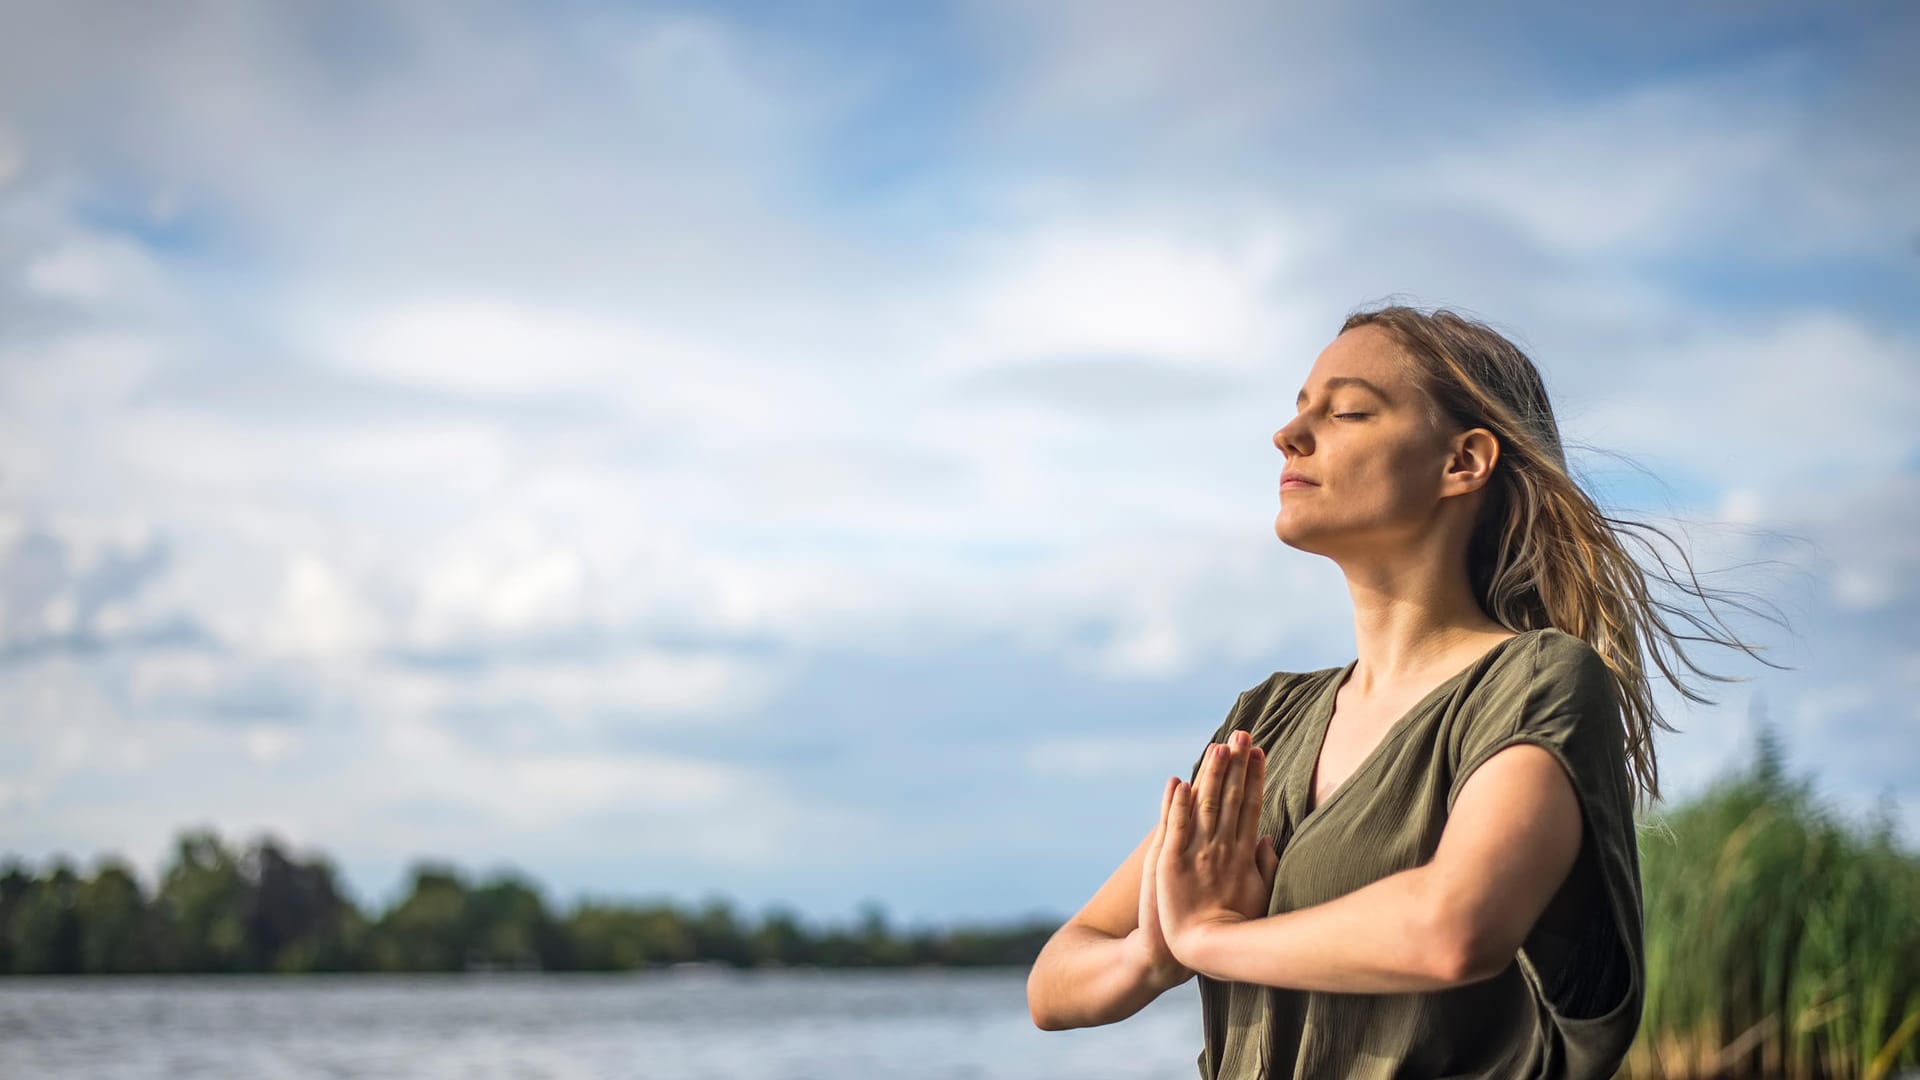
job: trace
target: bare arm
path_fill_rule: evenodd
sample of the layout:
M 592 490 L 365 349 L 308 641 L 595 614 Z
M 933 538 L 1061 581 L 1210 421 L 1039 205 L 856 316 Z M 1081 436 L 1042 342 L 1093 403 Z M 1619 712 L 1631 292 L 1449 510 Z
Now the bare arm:
M 1032 1022 L 1045 1031 L 1110 1024 L 1134 1015 L 1164 991 L 1187 980 L 1193 973 L 1174 961 L 1158 931 L 1151 867 L 1158 853 L 1172 791 L 1171 782 L 1163 792 L 1161 819 L 1080 911 L 1054 934 L 1036 959 L 1026 986 Z M 1153 926 L 1142 929 L 1143 907 Z

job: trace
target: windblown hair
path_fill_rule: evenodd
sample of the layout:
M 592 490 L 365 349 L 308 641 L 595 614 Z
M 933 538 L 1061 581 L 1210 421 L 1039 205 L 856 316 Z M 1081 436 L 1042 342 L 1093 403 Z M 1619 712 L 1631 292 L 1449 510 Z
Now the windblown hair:
M 1601 655 L 1614 679 L 1625 732 L 1627 766 L 1643 806 L 1660 799 L 1653 730 L 1678 731 L 1656 709 L 1642 651 L 1686 699 L 1713 703 L 1682 680 L 1659 645 L 1693 672 L 1721 683 L 1740 680 L 1702 670 L 1680 648 L 1679 641 L 1714 641 L 1771 664 L 1709 612 L 1724 634 L 1717 633 L 1700 614 L 1656 598 L 1648 586 L 1659 583 L 1628 553 L 1629 538 L 1653 554 L 1659 565 L 1658 580 L 1709 603 L 1717 599 L 1751 613 L 1755 609 L 1728 598 L 1737 594 L 1702 585 L 1684 548 L 1659 526 L 1609 516 L 1570 475 L 1557 423 L 1539 372 L 1522 350 L 1485 324 L 1445 309 L 1423 312 L 1393 304 L 1350 314 L 1341 330 L 1370 325 L 1391 333 L 1418 383 L 1426 389 L 1433 422 L 1440 430 L 1488 429 L 1496 438 L 1500 449 L 1469 544 L 1470 588 L 1487 615 L 1515 632 L 1552 627 L 1585 640 Z M 1683 583 L 1646 535 L 1657 534 L 1675 548 L 1687 570 Z M 1674 633 L 1666 615 L 1686 620 L 1701 634 Z

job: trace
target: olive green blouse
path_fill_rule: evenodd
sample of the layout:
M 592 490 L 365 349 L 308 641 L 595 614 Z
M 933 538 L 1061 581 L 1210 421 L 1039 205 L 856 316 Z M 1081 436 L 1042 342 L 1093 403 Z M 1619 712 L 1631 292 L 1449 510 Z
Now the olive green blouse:
M 1421 865 L 1433 856 L 1455 797 L 1472 770 L 1503 748 L 1528 742 L 1550 750 L 1567 772 L 1583 812 L 1583 842 L 1574 868 L 1507 968 L 1494 978 L 1439 991 L 1379 994 L 1318 992 L 1199 978 L 1205 1043 L 1197 1063 L 1205 1080 L 1264 1078 L 1382 1080 L 1607 1078 L 1614 1075 L 1638 1029 L 1644 993 L 1641 890 L 1635 826 L 1620 711 L 1607 667 L 1587 642 L 1552 627 L 1511 636 L 1439 686 L 1397 721 L 1346 781 L 1309 814 L 1304 809 L 1336 693 L 1357 663 L 1302 674 L 1279 672 L 1242 694 L 1210 742 L 1245 728 L 1269 761 L 1260 829 L 1273 837 L 1280 859 L 1268 911 L 1274 915 L 1329 901 L 1395 872 Z

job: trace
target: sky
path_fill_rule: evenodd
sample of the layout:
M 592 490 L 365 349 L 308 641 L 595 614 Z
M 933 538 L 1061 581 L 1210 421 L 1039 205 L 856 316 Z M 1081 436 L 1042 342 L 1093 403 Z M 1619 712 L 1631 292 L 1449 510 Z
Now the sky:
M 1612 513 L 1669 529 L 1710 584 L 1758 594 L 1787 626 L 1716 609 L 1783 671 L 1721 647 L 1693 645 L 1709 706 L 1656 681 L 1663 787 L 1680 799 L 1750 758 L 1756 724 L 1777 728 L 1792 766 L 1848 814 L 1886 813 L 1920 843 L 1920 139 L 1920 19 L 1911 5 L 1633 4 L 1576 10 L 1493 5 L 1052 2 L 758 4 L 99 2 L 0 4 L 0 854 L 127 859 L 150 880 L 185 827 L 327 855 L 362 904 L 389 903 L 419 858 L 532 877 L 550 898 L 709 899 L 839 921 L 867 903 L 914 924 L 1070 915 L 1152 826 L 1165 777 L 1185 774 L 1242 689 L 1354 657 L 1351 601 L 1337 566 L 1275 540 L 1280 427 L 1313 361 L 1351 310 L 1390 299 L 1469 312 L 1514 337 L 1544 374 L 1578 480 Z

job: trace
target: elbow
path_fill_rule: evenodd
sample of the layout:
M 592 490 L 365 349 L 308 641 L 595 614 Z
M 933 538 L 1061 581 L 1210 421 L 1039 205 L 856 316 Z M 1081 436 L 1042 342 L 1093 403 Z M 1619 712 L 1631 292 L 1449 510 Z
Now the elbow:
M 1077 1026 L 1043 1007 L 1030 994 L 1029 999 L 1029 1013 L 1032 1023 L 1038 1030 L 1050 1032 L 1068 1030 Z
M 1030 1018 L 1035 1027 L 1042 1031 L 1053 1031 L 1062 1030 L 1065 1026 L 1042 1005 L 1043 996 L 1039 991 L 1037 985 L 1040 978 L 1040 967 L 1037 961 L 1029 975 L 1026 986 L 1026 994 Z
M 1455 932 L 1433 936 L 1427 957 L 1426 974 L 1444 987 L 1454 987 L 1479 982 L 1499 974 L 1513 961 L 1513 950 L 1502 950 L 1487 943 L 1484 939 L 1467 932 Z
M 1419 939 L 1426 943 L 1423 959 L 1424 974 L 1443 987 L 1454 987 L 1482 981 L 1500 974 L 1513 960 L 1517 946 L 1501 928 L 1489 925 L 1471 913 L 1451 908 L 1445 904 L 1429 904 L 1428 915 L 1420 929 Z
M 1060 1030 L 1060 1025 L 1041 1007 L 1030 986 L 1028 992 L 1029 1015 L 1034 1026 L 1041 1031 L 1051 1031 Z

